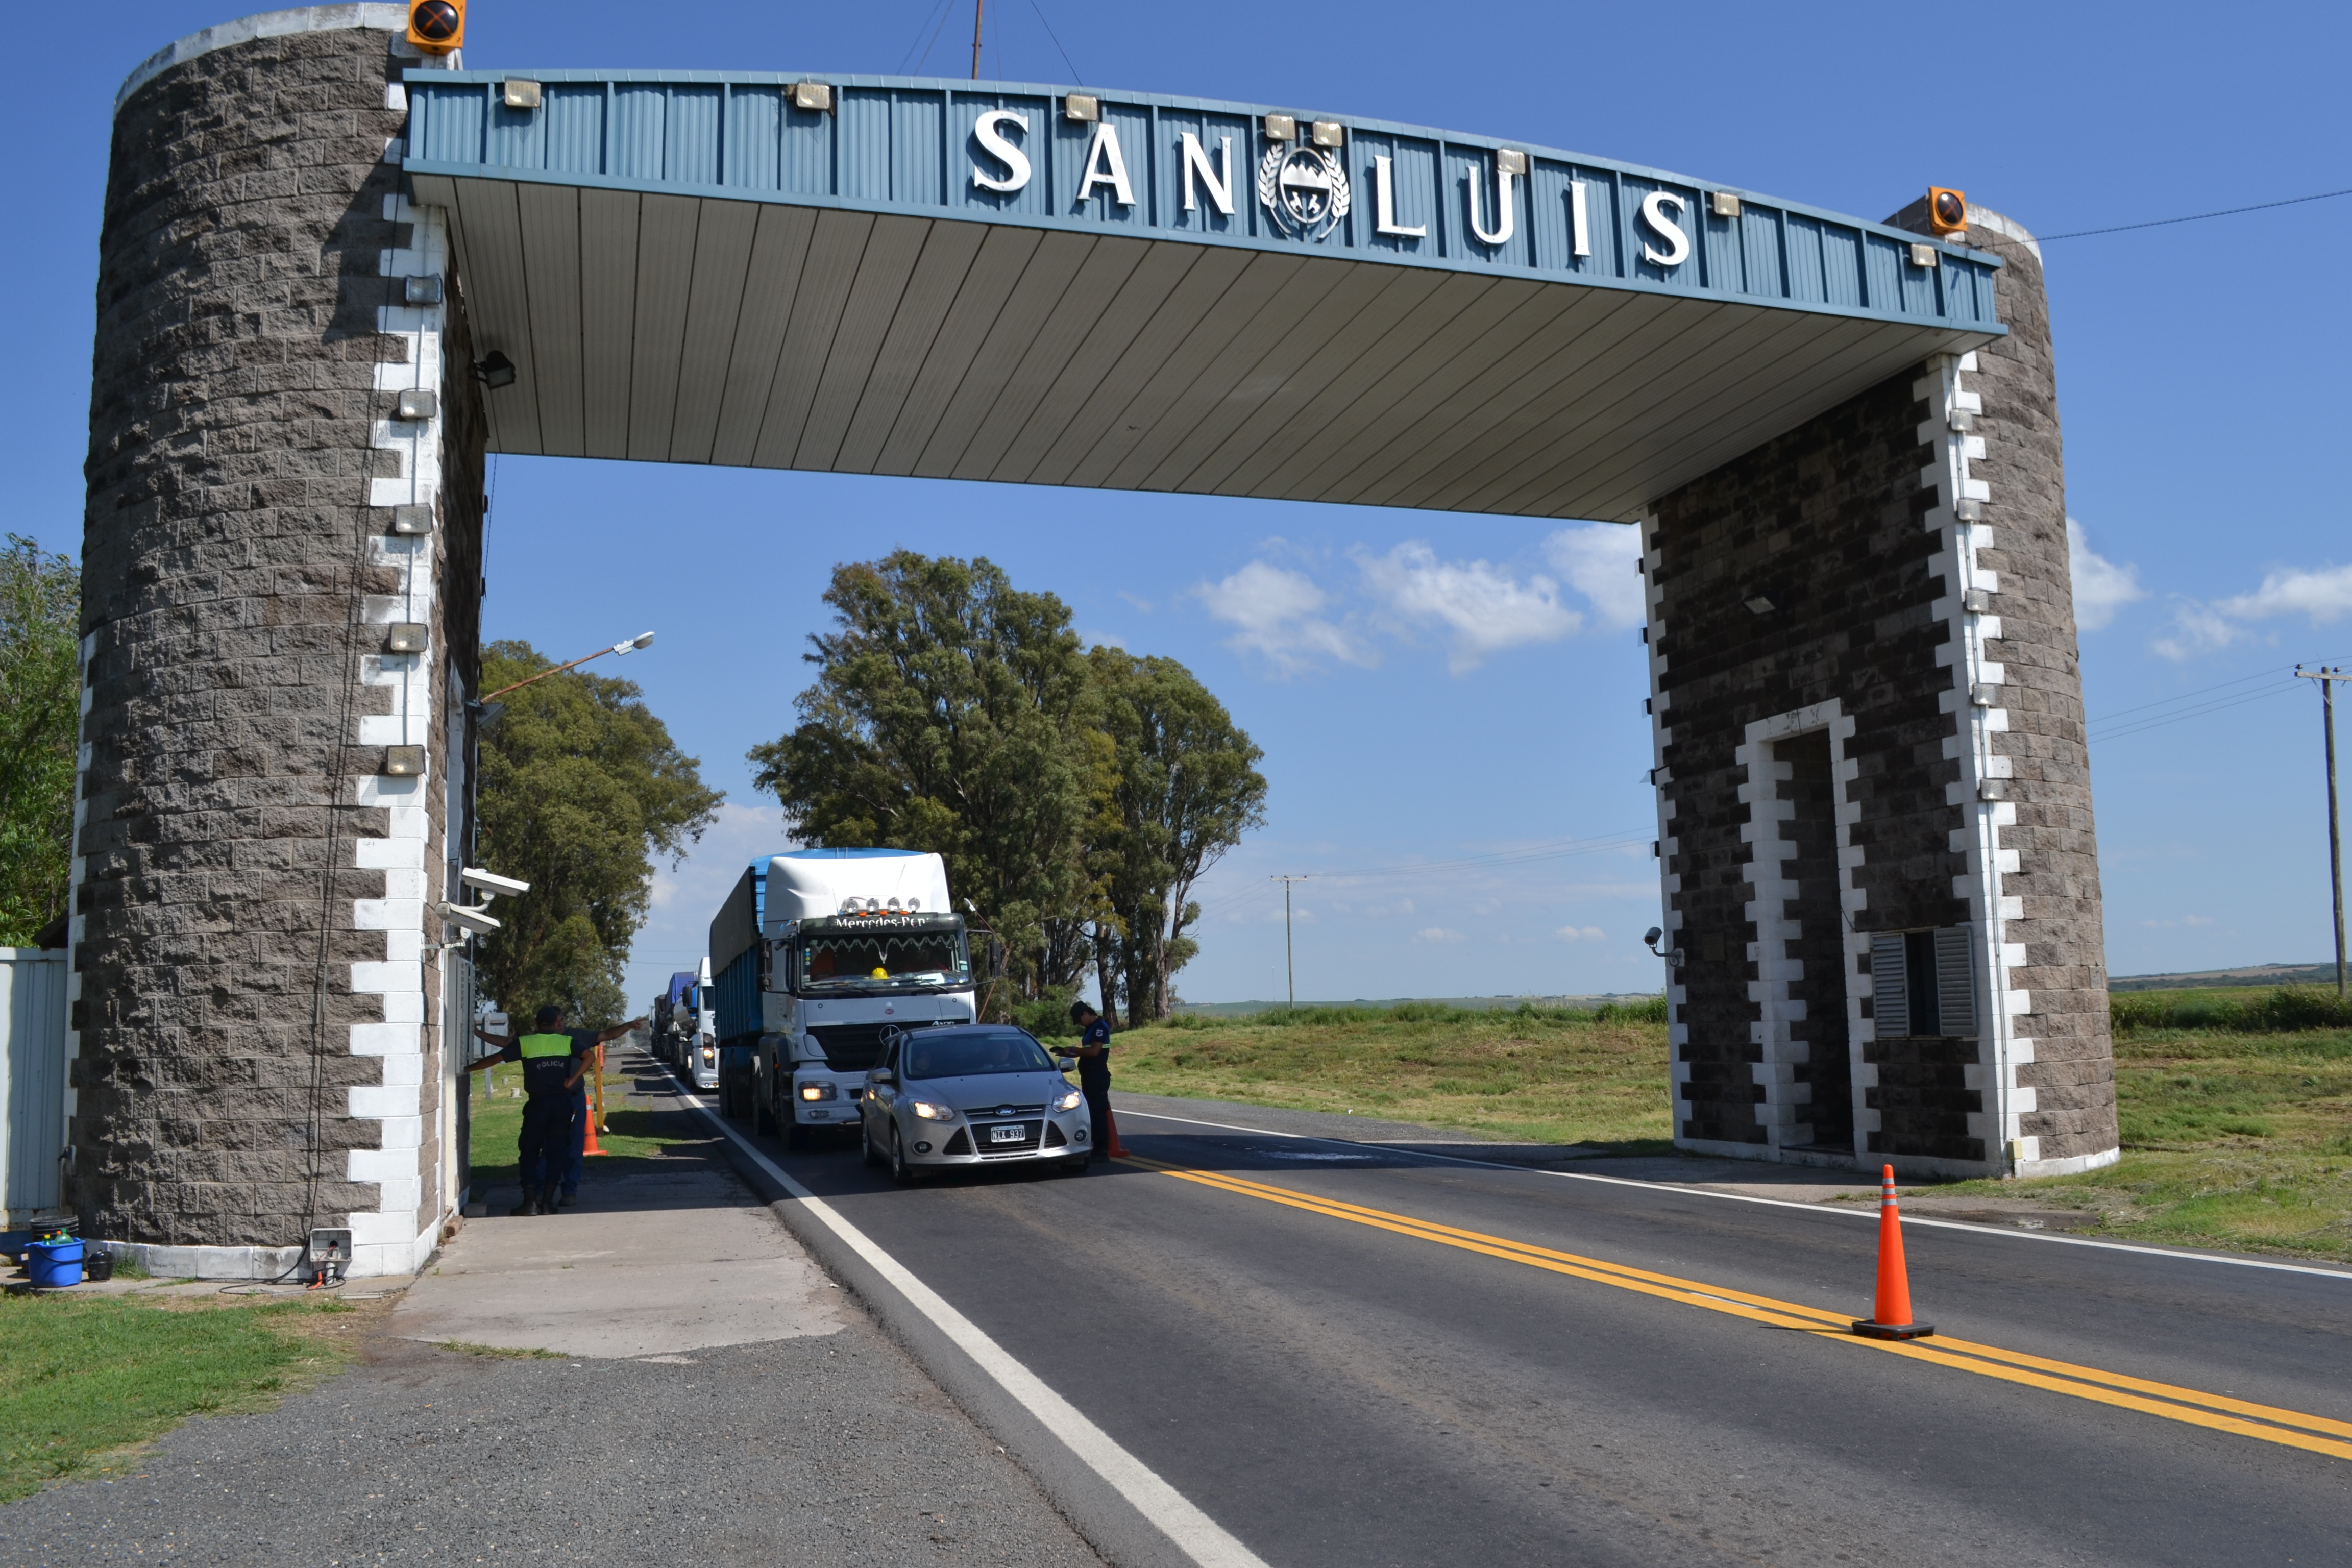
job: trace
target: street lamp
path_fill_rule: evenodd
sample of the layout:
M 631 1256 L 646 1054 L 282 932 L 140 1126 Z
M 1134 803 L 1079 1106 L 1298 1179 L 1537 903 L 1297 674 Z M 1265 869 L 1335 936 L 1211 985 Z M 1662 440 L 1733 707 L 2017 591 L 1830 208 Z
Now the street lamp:
M 483 704 L 520 688 L 559 673 L 562 673 L 606 654 L 625 656 L 631 652 L 650 646 L 656 634 L 649 631 L 632 639 L 627 639 L 563 664 L 553 667 L 491 692 L 478 700 Z

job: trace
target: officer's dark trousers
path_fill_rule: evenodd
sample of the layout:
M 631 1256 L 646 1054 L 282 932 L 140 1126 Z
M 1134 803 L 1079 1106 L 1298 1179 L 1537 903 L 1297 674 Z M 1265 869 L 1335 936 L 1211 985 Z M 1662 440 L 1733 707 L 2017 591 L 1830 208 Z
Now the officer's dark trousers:
M 573 1126 L 572 1099 L 567 1092 L 533 1097 L 525 1105 L 520 1141 L 520 1180 L 526 1191 L 536 1189 L 560 1178 L 570 1149 Z
M 587 1089 L 583 1087 L 573 1092 L 572 1099 L 572 1131 L 560 1177 L 562 1188 L 565 1197 L 576 1195 L 584 1172 L 584 1151 L 591 1114 Z
M 1107 1158 L 1109 1142 L 1110 1105 L 1108 1082 L 1107 1079 L 1099 1083 L 1081 1083 L 1088 1109 L 1091 1127 L 1091 1158 Z

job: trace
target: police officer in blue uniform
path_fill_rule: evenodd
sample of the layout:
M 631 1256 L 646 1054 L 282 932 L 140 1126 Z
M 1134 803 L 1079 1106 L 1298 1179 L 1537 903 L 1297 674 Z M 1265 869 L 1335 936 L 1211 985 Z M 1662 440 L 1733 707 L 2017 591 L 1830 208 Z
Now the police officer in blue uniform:
M 499 1061 L 521 1061 L 527 1099 L 519 1148 L 523 1202 L 510 1213 L 518 1215 L 552 1214 L 575 1200 L 588 1107 L 583 1081 L 603 1043 L 629 1032 L 641 1019 L 606 1030 L 562 1030 L 563 1010 L 551 1004 L 538 1010 L 534 1033 L 500 1037 L 478 1027 L 479 1037 L 501 1048 L 498 1055 L 470 1065 L 469 1070 L 479 1070 Z
M 1090 1161 L 1108 1159 L 1112 1142 L 1109 1092 L 1111 1079 L 1109 1058 L 1111 1030 L 1109 1022 L 1084 1001 L 1074 1002 L 1069 1010 L 1070 1020 L 1083 1031 L 1077 1057 L 1081 1090 L 1088 1105 L 1091 1128 Z

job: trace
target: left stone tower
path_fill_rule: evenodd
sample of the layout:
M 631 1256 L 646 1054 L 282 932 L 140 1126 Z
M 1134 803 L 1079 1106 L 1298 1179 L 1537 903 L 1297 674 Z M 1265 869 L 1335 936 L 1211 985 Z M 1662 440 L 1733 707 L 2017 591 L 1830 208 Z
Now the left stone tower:
M 195 34 L 155 54 L 127 80 L 116 106 L 100 249 L 83 572 L 84 708 L 74 868 L 69 1195 L 89 1237 L 142 1247 L 153 1268 L 225 1278 L 276 1274 L 292 1264 L 310 1227 L 350 1226 L 361 1273 L 404 1272 L 423 1260 L 459 1198 L 458 1071 L 468 987 L 428 908 L 449 896 L 469 833 L 467 700 L 477 677 L 484 432 L 438 215 L 409 205 L 399 163 L 406 69 L 430 64 L 404 48 L 398 5 L 338 5 L 270 13 Z

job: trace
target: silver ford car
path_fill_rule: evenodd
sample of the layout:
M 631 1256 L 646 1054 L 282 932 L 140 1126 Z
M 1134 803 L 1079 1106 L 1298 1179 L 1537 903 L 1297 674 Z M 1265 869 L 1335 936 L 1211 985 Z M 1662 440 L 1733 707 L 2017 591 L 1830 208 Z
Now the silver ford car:
M 861 1098 L 863 1150 L 868 1164 L 887 1164 L 895 1180 L 908 1183 L 925 1170 L 1008 1163 L 1050 1163 L 1073 1173 L 1084 1171 L 1091 1151 L 1089 1119 L 1082 1096 L 1062 1074 L 1076 1064 L 1052 1056 L 1029 1033 L 1011 1026 L 972 1025 L 911 1029 L 893 1034 L 881 1064 L 868 1073 Z

